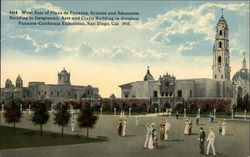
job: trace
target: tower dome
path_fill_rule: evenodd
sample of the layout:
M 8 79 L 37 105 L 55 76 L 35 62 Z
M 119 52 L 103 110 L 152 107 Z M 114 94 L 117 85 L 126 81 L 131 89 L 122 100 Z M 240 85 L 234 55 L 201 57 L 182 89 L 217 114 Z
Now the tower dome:
M 144 77 L 144 81 L 154 80 L 154 78 L 151 74 L 149 68 L 149 66 L 148 66 L 146 75 Z
M 23 81 L 20 75 L 18 75 L 16 79 L 16 87 L 23 87 Z
M 244 56 L 244 58 L 242 64 L 242 68 L 235 73 L 232 79 L 234 81 L 241 80 L 248 81 L 250 80 L 249 76 L 250 78 L 250 70 L 248 69 L 247 68 L 246 60 Z
M 12 81 L 9 79 L 7 79 L 5 83 L 5 88 L 8 88 L 13 87 Z
M 63 70 L 59 73 L 58 74 L 58 84 L 61 85 L 70 85 L 70 73 L 65 70 L 65 68 L 63 68 Z

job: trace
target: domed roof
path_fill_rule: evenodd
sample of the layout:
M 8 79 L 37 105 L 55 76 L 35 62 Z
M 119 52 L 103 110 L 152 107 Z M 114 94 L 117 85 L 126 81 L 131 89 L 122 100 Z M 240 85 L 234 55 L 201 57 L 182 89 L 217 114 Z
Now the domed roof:
M 250 71 L 247 69 L 242 69 L 244 68 L 241 69 L 237 72 L 235 73 L 232 79 L 234 81 L 238 80 L 239 79 L 245 80 L 249 80 L 250 76 Z
M 239 79 L 246 80 L 250 80 L 249 78 L 250 76 L 250 70 L 248 69 L 247 68 L 246 60 L 244 56 L 244 58 L 242 64 L 242 68 L 234 74 L 233 78 L 231 79 L 234 81 L 238 80 Z M 245 56 L 245 53 L 244 54 Z
M 224 29 L 228 30 L 228 26 L 227 21 L 224 19 L 223 15 L 222 15 L 217 24 L 217 28 L 219 26 L 224 26 Z
M 16 79 L 16 81 L 21 81 L 22 79 L 20 75 L 18 75 Z
M 65 70 L 65 68 L 63 68 L 63 70 L 58 74 L 63 75 L 70 75 L 70 73 Z
M 144 81 L 154 80 L 154 78 L 151 74 L 149 69 L 149 65 L 147 71 L 147 72 L 145 76 L 144 77 Z

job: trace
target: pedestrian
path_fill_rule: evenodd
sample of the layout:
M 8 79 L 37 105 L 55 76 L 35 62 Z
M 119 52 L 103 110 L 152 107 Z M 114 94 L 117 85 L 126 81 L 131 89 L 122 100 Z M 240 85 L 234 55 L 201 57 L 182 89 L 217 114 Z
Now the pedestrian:
M 214 117 L 213 113 L 211 116 L 211 123 L 213 123 Z
M 210 154 L 209 153 L 210 147 L 212 147 L 213 154 L 215 157 L 216 154 L 214 145 L 215 139 L 215 135 L 211 127 L 209 130 L 208 138 L 207 139 L 208 143 L 207 147 L 207 151 L 206 155 Z
M 188 130 L 188 134 L 191 135 L 192 133 L 192 120 L 190 118 L 189 123 Z
M 176 113 L 176 119 L 178 119 L 179 115 L 178 110 Z
M 170 129 L 171 125 L 168 120 L 166 120 L 165 125 L 165 132 L 164 139 L 165 141 L 168 140 L 168 132 Z
M 219 127 L 219 135 L 223 134 L 222 133 L 222 124 L 220 124 Z
M 200 134 L 198 140 L 199 140 L 200 154 L 203 155 L 204 155 L 204 147 L 205 137 L 205 133 L 203 127 L 200 127 Z
M 199 125 L 200 116 L 198 115 L 197 114 L 196 121 L 196 125 Z
M 140 125 L 139 124 L 139 115 L 137 115 L 136 118 L 136 126 Z
M 222 126 L 222 135 L 226 135 L 226 120 L 224 119 L 221 124 Z
M 208 118 L 208 122 L 211 123 L 211 113 L 210 113 Z
M 76 122 L 74 118 L 75 117 L 72 117 L 71 122 L 71 129 L 73 133 L 76 125 Z
M 124 118 L 123 117 L 122 126 L 122 136 L 126 136 L 127 122 L 128 121 Z
M 186 119 L 185 124 L 184 131 L 184 135 L 188 135 L 189 133 L 189 123 L 188 119 Z
M 160 130 L 159 128 L 160 132 L 159 130 L 160 136 L 160 141 L 163 141 L 164 140 L 165 130 L 165 123 L 163 119 L 162 118 L 160 125 Z
M 153 122 L 151 125 L 150 130 L 150 134 L 149 138 L 148 147 L 150 149 L 155 149 L 157 145 L 156 143 L 157 141 L 157 135 L 155 127 L 155 123 Z
M 146 131 L 146 138 L 144 144 L 144 149 L 147 149 L 148 147 L 149 140 L 150 134 L 150 126 L 148 123 L 145 127 Z
M 122 133 L 122 119 L 120 119 L 117 129 L 117 132 L 120 137 Z

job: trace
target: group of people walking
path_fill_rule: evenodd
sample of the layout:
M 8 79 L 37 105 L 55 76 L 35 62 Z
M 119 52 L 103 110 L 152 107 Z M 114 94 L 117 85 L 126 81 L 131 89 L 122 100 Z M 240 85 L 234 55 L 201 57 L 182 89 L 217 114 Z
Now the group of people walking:
M 199 138 L 198 137 L 199 142 L 200 154 L 204 155 L 208 155 L 211 148 L 212 150 L 213 155 L 216 155 L 214 143 L 215 141 L 215 134 L 213 130 L 213 128 L 209 128 L 209 132 L 207 137 L 206 139 L 206 134 L 203 127 L 200 127 L 200 131 Z M 157 149 L 158 147 L 158 143 L 157 130 L 155 126 L 155 125 L 154 121 L 153 123 L 145 125 L 146 133 L 144 145 L 144 149 Z M 168 139 L 168 131 L 170 130 L 171 126 L 170 122 L 166 119 L 161 119 L 159 127 L 159 137 L 160 141 L 167 141 Z M 124 117 L 122 117 L 119 122 L 119 124 L 117 130 L 119 136 L 126 136 L 127 123 L 127 119 Z M 192 119 L 186 119 L 185 122 L 184 131 L 184 135 L 191 135 L 192 133 Z M 225 118 L 220 125 L 219 128 L 219 135 L 225 135 L 226 133 L 226 123 Z M 136 119 L 136 126 L 138 126 L 139 121 L 139 117 L 137 114 Z M 200 117 L 196 116 L 196 122 L 198 126 Z M 207 142 L 206 153 L 205 150 L 205 142 Z M 197 121 L 198 118 L 198 123 Z
M 211 147 L 212 149 L 213 155 L 216 155 L 214 144 L 215 140 L 215 134 L 213 130 L 211 129 L 213 128 L 209 128 L 209 133 L 207 139 L 206 138 L 205 132 L 203 128 L 204 127 L 200 127 L 200 134 L 198 139 L 200 143 L 200 153 L 201 155 L 205 155 L 204 152 L 205 154 L 204 145 L 206 139 L 208 143 L 207 146 L 206 156 L 207 155 L 208 155 Z
M 185 124 L 184 131 L 184 135 L 191 135 L 192 133 L 192 120 L 190 119 L 186 119 Z
M 117 130 L 118 135 L 121 136 L 126 136 L 126 131 L 128 124 L 127 123 L 127 119 L 124 117 L 120 119 L 119 124 Z
M 146 138 L 144 144 L 144 148 L 147 149 L 156 149 L 158 146 L 158 141 L 157 132 L 155 128 L 155 123 L 153 122 L 152 124 L 148 124 L 145 126 L 146 130 Z M 164 141 L 168 140 L 168 132 L 170 129 L 171 125 L 168 120 L 166 120 L 162 119 L 160 123 L 159 130 L 160 137 L 160 141 Z

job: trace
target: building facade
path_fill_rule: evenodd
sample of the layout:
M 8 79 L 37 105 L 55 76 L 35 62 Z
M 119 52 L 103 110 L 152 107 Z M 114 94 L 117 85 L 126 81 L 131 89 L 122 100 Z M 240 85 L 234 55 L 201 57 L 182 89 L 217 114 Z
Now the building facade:
M 42 100 L 49 100 L 53 103 L 68 101 L 72 100 L 73 101 L 79 101 L 83 98 L 86 98 L 99 99 L 99 89 L 95 87 L 89 86 L 91 85 L 85 86 L 71 85 L 70 80 L 70 73 L 64 69 L 59 73 L 58 74 L 58 83 L 56 84 L 45 84 L 45 82 L 30 82 L 28 83 L 28 87 L 24 87 L 23 85 L 23 81 L 20 75 L 17 77 L 15 86 L 14 84 L 13 86 L 11 79 L 7 79 L 5 84 L 5 88 L 1 88 L 1 102 L 8 102 L 14 99 L 25 100 L 35 100 L 33 101 Z
M 216 28 L 216 32 L 213 49 L 213 61 L 212 68 L 213 74 L 212 78 L 205 78 L 183 79 L 178 79 L 173 75 L 167 73 L 162 76 L 160 76 L 158 80 L 154 80 L 154 78 L 150 72 L 148 67 L 147 72 L 144 77 L 143 81 L 138 81 L 124 84 L 119 86 L 121 89 L 121 97 L 131 99 L 131 98 L 138 99 L 147 99 L 150 101 L 150 105 L 157 106 L 164 106 L 169 108 L 173 108 L 179 104 L 186 104 L 198 102 L 204 101 L 204 103 L 213 102 L 226 102 L 230 107 L 236 103 L 236 96 L 235 98 L 236 89 L 234 82 L 237 84 L 238 92 L 242 87 L 243 83 L 245 89 L 247 82 L 249 87 L 249 79 L 247 80 L 244 72 L 246 72 L 246 63 L 243 68 L 240 72 L 235 74 L 232 82 L 230 79 L 230 73 L 231 69 L 230 65 L 229 44 L 228 34 L 229 32 L 228 24 L 222 15 L 217 24 Z M 249 93 L 249 88 L 247 92 L 242 93 Z M 239 84 L 239 79 L 241 80 Z

